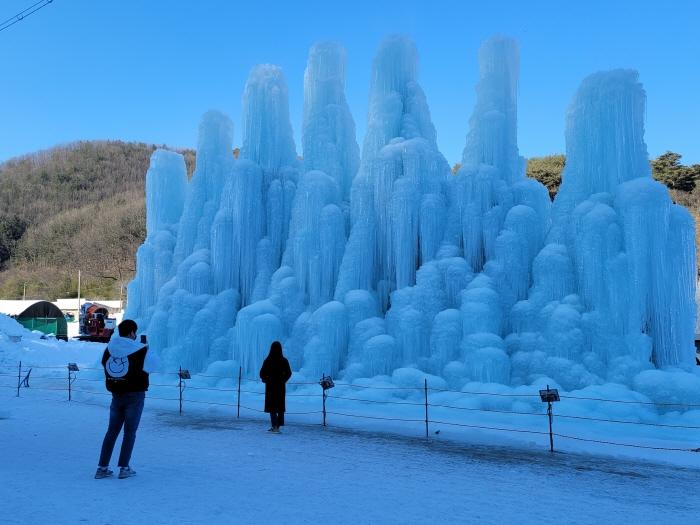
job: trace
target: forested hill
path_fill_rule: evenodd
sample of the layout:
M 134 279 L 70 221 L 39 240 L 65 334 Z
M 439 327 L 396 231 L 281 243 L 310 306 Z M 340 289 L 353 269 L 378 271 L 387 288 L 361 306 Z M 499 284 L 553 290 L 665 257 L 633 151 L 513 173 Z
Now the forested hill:
M 61 146 L 0 163 L 0 299 L 21 298 L 26 284 L 26 298 L 51 299 L 76 296 L 78 269 L 82 270 L 82 296 L 106 299 L 118 298 L 121 287 L 133 278 L 135 253 L 145 236 L 145 212 L 144 183 L 150 157 L 156 146 L 142 143 L 128 143 L 117 141 L 90 141 Z M 680 163 L 680 155 L 669 152 L 652 161 L 654 176 L 668 186 L 675 201 L 689 208 L 697 220 L 700 207 L 700 190 L 696 189 L 695 182 L 700 175 L 700 165 L 685 166 Z M 544 182 L 553 197 L 558 189 L 565 160 L 563 154 L 529 159 L 527 175 Z M 184 154 L 190 176 L 194 167 L 195 152 L 191 150 L 179 150 Z
M 69 144 L 10 160 L 0 165 L 0 298 L 22 298 L 25 282 L 27 298 L 55 298 L 76 296 L 78 269 L 82 270 L 82 294 L 94 298 L 118 298 L 121 283 L 127 283 L 134 273 L 134 253 L 145 237 L 145 214 L 144 183 L 150 157 L 156 146 L 142 143 L 128 143 L 117 141 L 95 141 Z M 185 155 L 190 173 L 194 163 L 194 151 L 184 150 Z

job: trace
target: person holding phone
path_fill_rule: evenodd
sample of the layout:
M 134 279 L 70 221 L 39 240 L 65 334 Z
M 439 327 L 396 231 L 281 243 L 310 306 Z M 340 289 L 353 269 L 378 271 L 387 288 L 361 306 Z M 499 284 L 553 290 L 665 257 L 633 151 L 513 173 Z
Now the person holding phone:
M 103 354 L 101 362 L 104 369 L 106 388 L 112 395 L 109 423 L 103 442 L 95 478 L 100 479 L 111 476 L 114 472 L 108 468 L 119 432 L 124 429 L 118 464 L 120 471 L 118 476 L 121 480 L 135 475 L 135 471 L 129 466 L 136 434 L 144 406 L 145 394 L 149 386 L 149 373 L 153 371 L 157 365 L 157 360 L 148 347 L 145 335 L 141 335 L 139 342 L 135 339 L 138 328 L 135 321 L 128 319 L 118 324 L 118 332 L 113 334 Z

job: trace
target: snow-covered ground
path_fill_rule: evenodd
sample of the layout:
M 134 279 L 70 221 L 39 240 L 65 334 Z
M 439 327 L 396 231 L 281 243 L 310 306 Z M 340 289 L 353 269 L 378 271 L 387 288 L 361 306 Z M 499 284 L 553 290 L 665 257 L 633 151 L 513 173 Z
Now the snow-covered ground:
M 0 418 L 0 451 L 1 521 L 6 524 L 47 523 L 207 523 L 677 523 L 695 523 L 700 509 L 697 488 L 700 471 L 645 462 L 567 453 L 550 454 L 541 448 L 463 444 L 418 439 L 314 425 L 289 424 L 282 435 L 271 435 L 263 421 L 210 414 L 182 414 L 160 410 L 147 402 L 132 462 L 139 475 L 131 480 L 92 480 L 107 417 L 106 407 L 66 401 L 44 401 L 38 390 L 15 399 L 4 393 Z
M 0 486 L 4 487 L 0 507 L 2 523 L 246 523 L 250 522 L 425 523 L 565 522 L 570 523 L 694 523 L 700 510 L 696 481 L 700 478 L 700 453 L 630 448 L 555 438 L 556 454 L 549 454 L 547 433 L 502 432 L 475 426 L 546 431 L 545 416 L 519 416 L 497 412 L 500 397 L 487 396 L 495 412 L 483 412 L 484 402 L 473 405 L 475 396 L 451 392 L 430 392 L 430 440 L 424 438 L 422 391 L 386 384 L 387 389 L 337 385 L 328 401 L 328 428 L 321 427 L 321 398 L 319 385 L 296 385 L 289 388 L 287 425 L 282 436 L 268 435 L 259 382 L 243 381 L 241 419 L 236 419 L 237 374 L 224 363 L 207 371 L 213 377 L 195 376 L 184 390 L 184 414 L 178 415 L 177 376 L 154 373 L 133 459 L 139 477 L 128 480 L 92 480 L 108 414 L 109 395 L 105 393 L 98 361 L 105 345 L 46 339 L 15 326 L 13 321 L 0 317 Z M 699 433 L 686 429 L 593 423 L 586 420 L 564 420 L 555 416 L 555 431 L 564 434 L 669 448 L 697 446 Z M 16 398 L 17 361 L 33 365 L 29 383 Z M 80 368 L 72 388 L 72 402 L 67 402 L 67 362 L 77 362 Z M 539 403 L 523 397 L 521 409 L 544 410 Z M 460 406 L 468 410 L 450 410 L 433 405 Z M 472 427 L 457 427 L 435 421 L 468 424 Z M 563 402 L 555 408 L 560 415 L 564 410 Z M 692 423 L 693 413 L 682 416 Z

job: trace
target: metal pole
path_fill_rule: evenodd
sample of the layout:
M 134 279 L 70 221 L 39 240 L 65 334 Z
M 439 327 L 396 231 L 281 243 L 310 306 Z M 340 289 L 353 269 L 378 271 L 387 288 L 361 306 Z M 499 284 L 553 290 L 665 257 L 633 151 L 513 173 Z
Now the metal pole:
M 19 362 L 18 371 L 17 391 L 17 396 L 15 397 L 19 397 L 21 381 L 21 373 L 22 365 L 21 361 Z
M 428 394 L 427 377 L 424 381 L 425 404 L 425 429 L 426 439 L 430 438 L 429 437 L 428 408 Z
M 69 403 L 72 399 L 71 393 L 72 395 L 71 388 L 71 372 L 69 367 L 68 369 L 68 397 Z
M 240 365 L 239 368 L 238 381 L 237 402 L 237 418 L 240 418 L 240 410 L 241 388 L 242 368 Z
M 548 401 L 548 408 L 547 412 L 549 423 L 549 430 L 550 448 L 550 452 L 554 452 L 553 445 L 552 420 L 553 420 L 552 407 L 552 403 Z
M 323 422 L 323 426 L 326 427 L 326 389 L 321 384 L 322 388 L 322 404 Z M 325 374 L 322 376 L 325 377 Z
M 183 390 L 183 381 L 181 373 L 182 370 L 180 366 L 179 369 L 179 375 L 178 373 L 179 381 L 179 414 L 182 414 Z

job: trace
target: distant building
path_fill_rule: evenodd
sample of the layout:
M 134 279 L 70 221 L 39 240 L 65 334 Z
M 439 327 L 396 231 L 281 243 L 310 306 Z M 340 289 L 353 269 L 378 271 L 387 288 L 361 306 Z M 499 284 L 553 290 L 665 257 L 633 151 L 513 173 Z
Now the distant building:
M 40 331 L 46 334 L 52 334 L 61 339 L 67 340 L 68 336 L 67 324 L 64 313 L 61 309 L 54 304 L 48 301 L 38 300 L 24 300 L 10 301 L 4 300 L 0 302 L 0 312 L 12 317 L 27 329 Z

